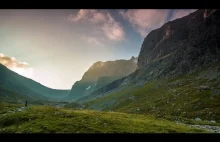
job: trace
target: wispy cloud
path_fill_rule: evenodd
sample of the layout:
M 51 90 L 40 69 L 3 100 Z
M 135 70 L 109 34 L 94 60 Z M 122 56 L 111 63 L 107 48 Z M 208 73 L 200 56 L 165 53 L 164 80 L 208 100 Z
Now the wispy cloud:
M 89 20 L 94 23 L 102 23 L 103 22 L 104 23 L 108 21 L 108 19 L 107 19 L 105 14 L 95 11 L 91 12 L 92 14 L 92 16 Z
M 138 10 L 132 10 L 122 11 L 118 12 L 124 17 L 124 19 L 128 20 L 128 21 L 142 37 L 144 37 L 152 30 L 160 27 L 161 26 L 166 22 L 169 12 L 168 10 L 154 10 L 140 9 Z
M 80 9 L 76 15 L 70 15 L 68 18 L 73 21 L 76 22 L 83 20 L 86 20 L 92 18 L 90 17 L 94 15 L 93 14 L 97 11 L 95 10 L 88 10 Z
M 100 29 L 104 35 L 109 39 L 113 41 L 119 41 L 125 39 L 125 33 L 123 28 L 120 23 L 115 20 L 111 15 L 110 13 L 106 12 L 106 13 L 98 11 L 99 10 L 88 10 L 80 9 L 76 15 L 71 15 L 67 18 L 73 22 L 88 22 L 92 24 L 98 25 L 98 27 L 99 31 Z M 98 29 L 97 28 L 93 28 L 96 29 Z
M 84 37 L 81 37 L 81 39 L 86 41 L 88 43 L 92 44 L 103 47 L 105 45 L 99 41 L 98 38 L 86 36 L 82 36 Z
M 8 68 L 13 71 L 16 72 L 21 75 L 28 77 L 30 77 L 32 74 L 33 69 L 27 64 L 29 63 L 24 62 L 20 62 L 15 59 L 17 58 L 5 56 L 4 54 L 0 53 L 0 63 Z
M 149 9 L 151 10 L 145 9 L 141 9 L 137 10 L 130 10 L 124 11 L 122 10 L 118 13 L 125 19 L 130 23 L 133 27 L 142 37 L 146 37 L 147 34 L 151 31 L 160 27 L 164 24 L 169 20 L 173 20 L 177 18 L 180 18 L 187 15 L 195 10 L 174 10 L 173 13 L 172 17 L 170 19 L 169 17 L 171 10 L 165 10 Z
M 174 11 L 171 18 L 170 19 L 171 21 L 177 19 L 177 18 L 181 18 L 197 10 L 195 9 L 182 9 L 178 10 L 174 10 Z
M 107 15 L 108 19 L 108 21 L 104 23 L 104 24 L 102 28 L 102 29 L 108 38 L 112 40 L 123 40 L 125 37 L 124 31 L 123 29 L 118 22 L 116 22 L 114 18 L 108 13 Z

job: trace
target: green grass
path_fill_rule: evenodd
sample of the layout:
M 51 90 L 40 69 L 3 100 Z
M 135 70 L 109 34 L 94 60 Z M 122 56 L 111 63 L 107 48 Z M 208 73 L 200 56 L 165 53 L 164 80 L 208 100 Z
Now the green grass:
M 195 129 L 174 123 L 174 121 L 179 121 L 187 124 L 212 125 L 220 126 L 220 84 L 220 76 L 212 77 L 214 75 L 207 75 L 215 71 L 220 72 L 219 63 L 213 66 L 210 66 L 192 74 L 184 75 L 175 78 L 165 79 L 149 82 L 142 87 L 138 88 L 134 86 L 129 87 L 101 98 L 90 101 L 84 104 L 86 109 L 95 109 L 93 110 L 72 110 L 81 107 L 79 104 L 75 103 L 65 104 L 66 108 L 60 109 L 52 107 L 40 106 L 32 106 L 26 109 L 23 112 L 7 113 L 23 106 L 23 104 L 0 103 L 0 132 L 17 133 L 98 133 L 159 133 L 180 132 L 184 132 L 188 133 L 193 132 L 205 132 L 202 130 Z M 209 86 L 210 89 L 205 90 L 201 90 L 201 86 Z M 194 121 L 198 116 L 203 121 Z M 44 102 L 44 104 L 54 104 L 51 102 Z M 210 120 L 214 120 L 218 123 L 211 123 Z M 1 98 L 5 98 L 3 94 Z M 96 110 L 103 110 L 101 111 L 94 111 Z
M 64 105 L 64 108 L 69 108 L 78 109 L 82 107 L 81 104 L 74 102 L 70 103 L 68 103 Z
M 108 111 L 108 110 L 135 114 L 151 114 L 157 117 L 162 117 L 171 116 L 175 118 L 179 117 L 184 120 L 188 119 L 188 123 L 202 123 L 192 120 L 198 117 L 205 121 L 201 122 L 208 124 L 210 120 L 214 120 L 219 123 L 215 124 L 219 126 L 220 120 L 220 93 L 213 93 L 214 91 L 219 89 L 220 80 L 220 76 L 216 77 L 212 79 L 209 78 L 201 77 L 205 72 L 211 73 L 219 64 L 216 63 L 212 66 L 207 67 L 201 71 L 196 72 L 192 74 L 184 75 L 175 78 L 165 79 L 150 82 L 146 84 L 140 88 L 130 87 L 117 92 L 111 94 L 105 97 L 90 101 L 85 104 L 86 108 L 89 109 L 103 110 Z M 211 90 L 200 90 L 199 87 L 202 86 L 209 86 Z M 109 102 L 114 101 L 114 104 Z
M 56 109 L 52 107 L 35 106 L 28 108 L 22 112 L 11 113 L 0 117 L 0 132 L 13 133 L 163 133 L 176 132 L 181 133 L 200 132 L 204 132 L 206 131 L 191 128 L 181 125 L 175 123 L 167 120 L 159 120 L 152 116 L 148 115 L 130 114 L 115 112 L 102 112 L 87 110 Z
M 0 103 L 0 115 L 7 113 L 8 111 L 12 111 L 16 109 L 17 108 L 24 106 L 25 105 L 20 104 L 16 104 L 4 103 Z

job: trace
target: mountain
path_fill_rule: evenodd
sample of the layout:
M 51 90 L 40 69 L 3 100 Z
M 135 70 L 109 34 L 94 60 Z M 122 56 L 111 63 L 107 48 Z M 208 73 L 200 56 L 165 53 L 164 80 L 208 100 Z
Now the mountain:
M 1 89 L 4 89 L 9 90 L 13 92 L 15 92 L 19 94 L 24 95 L 33 99 L 40 100 L 58 100 L 63 99 L 69 94 L 69 90 L 57 90 L 48 88 L 28 78 L 22 76 L 10 70 L 6 67 L 1 64 L 0 65 L 0 85 Z
M 127 76 L 112 82 L 98 89 L 91 94 L 94 98 L 79 100 L 85 104 L 87 108 L 94 109 L 108 110 L 139 113 L 152 114 L 152 113 L 159 116 L 169 116 L 169 115 L 181 117 L 183 116 L 192 118 L 199 117 L 207 120 L 210 119 L 220 120 L 219 104 L 220 98 L 220 67 L 220 10 L 212 9 L 200 9 L 186 16 L 164 24 L 161 28 L 151 31 L 144 40 L 138 58 L 138 69 L 133 73 Z
M 124 78 L 115 81 L 111 83 L 104 86 L 92 94 L 97 95 L 102 95 L 107 92 L 116 90 L 124 87 L 130 85 L 134 84 L 137 86 L 143 86 L 147 82 L 158 79 L 163 78 L 170 78 L 174 77 L 188 73 L 191 73 L 203 68 L 206 65 L 219 60 L 220 54 L 220 34 L 219 36 L 220 28 L 220 20 L 219 16 L 220 11 L 215 9 L 211 10 L 204 9 L 198 10 L 182 18 L 177 19 L 169 22 L 165 24 L 160 28 L 152 31 L 147 35 L 143 42 L 138 58 L 138 68 L 135 72 L 128 76 Z
M 103 62 L 99 61 L 93 64 L 84 74 L 81 80 L 76 82 L 72 87 L 69 97 L 75 100 L 89 95 L 94 91 L 99 88 L 106 84 L 107 84 L 113 81 L 128 75 L 135 71 L 137 68 L 137 58 L 133 57 L 132 56 L 130 60 L 120 60 Z

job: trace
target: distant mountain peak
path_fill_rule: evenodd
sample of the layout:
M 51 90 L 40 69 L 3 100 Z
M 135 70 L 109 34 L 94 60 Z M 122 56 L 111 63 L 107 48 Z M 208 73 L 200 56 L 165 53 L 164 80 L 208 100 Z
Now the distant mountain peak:
M 103 61 L 98 61 L 93 64 L 84 74 L 81 80 L 77 82 L 73 85 L 72 90 L 70 94 L 72 96 L 79 96 L 77 97 L 83 96 L 83 95 L 85 92 L 85 90 L 94 90 L 94 85 L 92 84 L 100 84 L 97 86 L 95 86 L 95 88 L 109 82 L 125 76 L 130 74 L 134 72 L 137 68 L 137 61 L 135 57 L 133 55 L 130 60 L 120 59 L 122 60 L 109 61 L 101 62 Z M 88 88 L 89 86 L 89 89 L 85 89 Z
M 134 60 L 138 58 L 133 56 L 132 56 L 130 60 Z

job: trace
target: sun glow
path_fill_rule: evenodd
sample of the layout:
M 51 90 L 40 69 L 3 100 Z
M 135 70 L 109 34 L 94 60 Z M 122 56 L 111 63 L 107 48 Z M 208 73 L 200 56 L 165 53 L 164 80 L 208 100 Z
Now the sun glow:
M 11 68 L 11 70 L 19 74 L 28 78 L 31 78 L 33 74 L 33 68 L 17 68 L 13 67 L 15 68 Z

